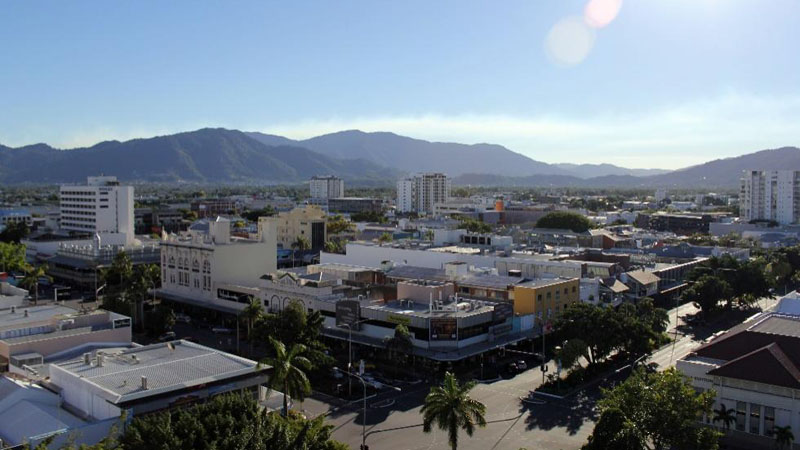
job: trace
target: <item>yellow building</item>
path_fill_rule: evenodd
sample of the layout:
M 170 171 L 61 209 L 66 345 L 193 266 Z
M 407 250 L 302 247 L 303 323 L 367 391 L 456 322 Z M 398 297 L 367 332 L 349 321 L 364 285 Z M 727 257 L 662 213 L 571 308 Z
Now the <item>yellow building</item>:
M 292 248 L 292 244 L 297 241 L 298 237 L 305 237 L 310 243 L 310 249 L 319 250 L 323 248 L 326 240 L 326 213 L 319 207 L 312 204 L 301 208 L 299 207 L 287 212 L 283 212 L 275 216 L 267 217 L 260 217 L 258 223 L 259 237 L 267 224 L 275 230 L 278 246 L 287 249 Z
M 553 279 L 539 279 L 514 285 L 513 290 L 514 313 L 522 315 L 529 314 L 535 314 L 537 318 L 551 319 L 563 312 L 567 305 L 580 301 L 580 282 L 579 278 L 555 278 Z

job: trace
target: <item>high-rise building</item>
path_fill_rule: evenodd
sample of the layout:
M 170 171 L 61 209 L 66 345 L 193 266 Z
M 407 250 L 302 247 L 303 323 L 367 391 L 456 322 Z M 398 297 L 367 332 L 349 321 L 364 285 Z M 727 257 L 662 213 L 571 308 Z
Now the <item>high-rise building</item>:
M 329 175 L 327 176 L 315 176 L 310 179 L 310 194 L 312 199 L 324 199 L 344 197 L 344 183 L 341 178 Z
M 435 204 L 446 202 L 449 198 L 451 181 L 445 174 L 439 173 L 422 173 L 397 181 L 397 211 L 404 213 L 410 212 L 423 213 L 433 213 Z
M 790 224 L 797 223 L 800 219 L 800 171 L 784 170 L 773 170 L 767 171 L 749 170 L 744 172 L 741 179 L 740 200 L 740 217 L 742 221 L 764 220 L 776 222 L 780 224 Z
M 117 245 L 131 245 L 134 240 L 134 188 L 130 186 L 122 186 L 114 176 L 88 177 L 86 185 L 61 185 L 60 190 L 60 209 L 61 219 L 60 226 L 63 230 L 95 234 L 99 235 L 104 244 Z

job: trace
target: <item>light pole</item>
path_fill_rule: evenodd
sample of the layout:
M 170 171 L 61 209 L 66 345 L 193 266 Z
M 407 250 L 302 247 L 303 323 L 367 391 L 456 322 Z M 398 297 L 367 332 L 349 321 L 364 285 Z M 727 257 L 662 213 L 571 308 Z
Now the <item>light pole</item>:
M 357 378 L 362 384 L 363 388 L 363 402 L 362 425 L 362 443 L 360 449 L 363 450 L 367 450 L 368 448 L 366 445 L 366 429 L 367 395 L 367 384 L 365 380 L 359 375 L 348 371 L 349 372 L 345 373 L 351 377 Z M 394 386 L 390 386 L 386 385 L 396 391 L 401 392 L 400 388 Z M 335 370 L 341 373 L 341 369 L 335 367 L 334 370 Z
M 534 316 L 534 320 L 539 320 L 542 332 L 542 360 L 541 364 L 540 369 L 542 373 L 542 383 L 544 384 L 545 380 L 546 364 L 545 352 L 546 352 L 545 342 L 546 334 L 546 326 L 543 317 Z M 532 338 L 532 352 L 535 353 L 534 342 Z
M 367 321 L 369 319 L 364 319 L 351 323 L 344 323 L 338 326 L 348 328 L 348 364 L 347 368 L 348 372 L 352 370 L 352 327 L 359 324 Z M 352 395 L 352 385 L 351 378 L 348 378 L 348 397 Z

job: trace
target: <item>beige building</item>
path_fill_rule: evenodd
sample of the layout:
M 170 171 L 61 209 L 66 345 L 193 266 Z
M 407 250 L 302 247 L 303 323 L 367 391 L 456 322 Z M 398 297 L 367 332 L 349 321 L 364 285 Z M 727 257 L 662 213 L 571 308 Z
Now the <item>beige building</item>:
M 128 346 L 131 342 L 130 318 L 116 313 L 100 310 L 89 312 L 81 312 L 61 305 L 42 305 L 36 306 L 16 307 L 0 310 L 0 372 L 5 368 L 24 375 L 23 365 L 31 366 L 42 364 L 46 359 L 56 357 L 82 348 Z
M 296 208 L 290 211 L 281 213 L 275 216 L 259 218 L 259 237 L 268 224 L 275 230 L 277 245 L 284 249 L 290 249 L 299 237 L 305 237 L 309 242 L 313 251 L 322 249 L 327 238 L 326 233 L 326 213 L 319 207 L 311 204 L 301 208 Z

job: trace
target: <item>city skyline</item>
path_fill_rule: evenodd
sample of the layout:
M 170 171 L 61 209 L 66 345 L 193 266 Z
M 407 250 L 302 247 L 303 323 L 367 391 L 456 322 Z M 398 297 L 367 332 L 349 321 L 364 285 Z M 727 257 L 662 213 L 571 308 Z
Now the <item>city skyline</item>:
M 769 148 L 796 145 L 800 128 L 800 93 L 797 86 L 798 61 L 789 45 L 799 37 L 794 25 L 800 6 L 795 2 L 710 1 L 628 2 L 595 0 L 596 7 L 585 10 L 585 0 L 540 5 L 521 2 L 503 5 L 452 2 L 393 5 L 365 3 L 297 5 L 248 3 L 232 10 L 220 4 L 175 3 L 151 7 L 96 3 L 39 5 L 23 2 L 9 2 L 0 24 L 6 59 L 12 62 L 0 76 L 4 108 L 0 108 L 0 144 L 15 146 L 44 142 L 60 148 L 87 146 L 108 139 L 124 140 L 212 127 L 268 132 L 298 139 L 341 130 L 388 131 L 426 140 L 497 144 L 544 162 L 611 163 L 622 166 L 672 169 Z

